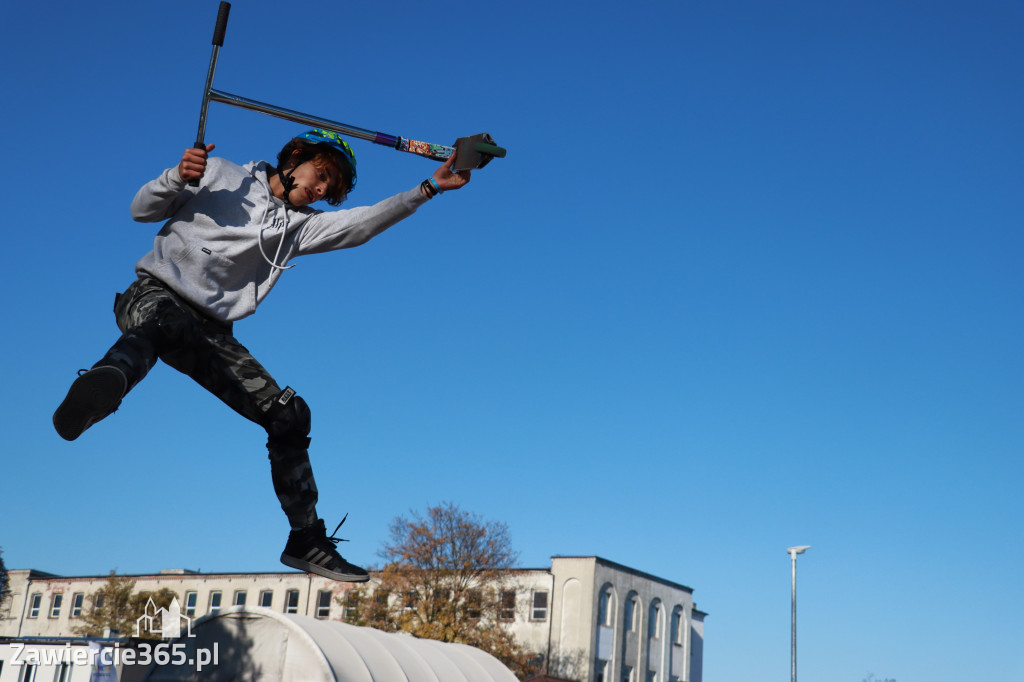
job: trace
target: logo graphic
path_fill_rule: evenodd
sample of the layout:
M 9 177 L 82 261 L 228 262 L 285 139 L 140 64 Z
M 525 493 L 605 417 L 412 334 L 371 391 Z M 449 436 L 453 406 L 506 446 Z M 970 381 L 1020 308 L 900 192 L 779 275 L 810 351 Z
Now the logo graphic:
M 184 634 L 188 637 L 194 637 L 191 628 L 191 618 L 182 614 L 179 603 L 176 597 L 172 601 L 169 608 L 157 608 L 152 598 L 149 598 L 143 615 L 136 620 L 135 637 L 140 637 L 145 632 L 167 639 L 179 638 Z

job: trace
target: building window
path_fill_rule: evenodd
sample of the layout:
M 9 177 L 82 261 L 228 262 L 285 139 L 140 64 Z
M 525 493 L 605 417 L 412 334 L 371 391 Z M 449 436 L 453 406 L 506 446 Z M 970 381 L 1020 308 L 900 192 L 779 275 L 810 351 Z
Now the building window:
M 35 680 L 36 665 L 25 663 L 23 666 L 19 682 L 34 682 Z
M 60 617 L 60 612 L 63 599 L 63 594 L 56 594 L 52 596 L 49 618 L 56 619 Z
M 238 606 L 243 606 L 246 604 L 247 592 L 244 590 L 235 590 L 234 596 L 233 605 Z
M 537 591 L 533 593 L 531 619 L 537 621 L 542 621 L 547 620 L 548 604 L 548 591 Z
M 55 679 L 55 682 L 69 682 L 71 674 L 71 664 L 65 661 L 60 663 Z
M 671 640 L 674 645 L 682 646 L 683 642 L 683 613 L 681 607 L 676 607 L 673 612 L 671 623 Z
M 28 618 L 38 618 L 41 609 L 42 595 L 40 594 L 33 594 L 31 597 Z
M 317 610 L 316 617 L 320 619 L 329 619 L 332 594 L 330 590 L 321 590 L 318 595 Z
M 443 604 L 450 603 L 452 599 L 452 590 L 441 588 L 433 590 L 434 599 L 433 597 L 433 603 L 438 604 Z
M 466 597 L 466 614 L 468 618 L 475 620 L 480 618 L 482 610 L 482 596 L 479 590 L 469 590 Z
M 197 603 L 197 592 L 193 591 L 187 591 L 185 598 L 185 615 L 191 617 L 195 616 Z
M 210 600 L 209 613 L 214 614 L 218 613 L 221 607 L 221 601 L 222 595 L 221 591 L 217 590 L 215 591 L 211 591 L 210 596 Z
M 634 682 L 633 668 L 631 666 L 623 665 L 622 670 L 621 682 Z
M 283 612 L 293 614 L 298 613 L 299 597 L 299 590 L 288 590 L 286 593 L 286 604 Z
M 594 668 L 595 670 L 595 682 L 606 682 L 609 662 L 601 659 L 596 659 Z
M 356 589 L 351 589 L 346 592 L 345 596 L 344 619 L 349 620 L 355 617 L 360 602 L 362 598 L 362 593 Z
M 512 621 L 515 617 L 515 603 L 516 595 L 514 591 L 503 591 L 500 596 L 499 619 L 505 621 Z
M 74 593 L 72 599 L 71 617 L 76 618 L 81 616 L 84 600 L 84 593 Z
M 264 590 L 260 592 L 259 599 L 259 606 L 267 608 L 271 608 L 272 602 L 273 592 L 270 590 Z
M 627 632 L 636 630 L 636 613 L 637 601 L 635 596 L 630 596 L 627 600 L 625 605 L 624 628 Z
M 598 626 L 612 627 L 614 607 L 613 596 L 613 588 L 609 586 L 601 591 L 599 598 L 598 609 Z
M 649 610 L 648 637 L 652 639 L 660 639 L 662 635 L 661 630 L 661 620 L 660 616 L 661 606 L 660 602 L 656 602 L 650 606 Z

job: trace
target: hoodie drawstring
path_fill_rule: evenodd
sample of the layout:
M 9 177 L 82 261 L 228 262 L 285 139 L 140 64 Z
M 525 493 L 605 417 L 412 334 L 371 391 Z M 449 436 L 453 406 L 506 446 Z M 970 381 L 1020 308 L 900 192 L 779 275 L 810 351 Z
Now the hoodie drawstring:
M 272 268 L 283 271 L 295 267 L 295 265 L 282 266 L 278 264 L 282 248 L 287 235 L 287 222 L 282 232 L 282 236 L 273 259 L 269 258 L 265 251 L 263 243 L 263 233 L 266 228 L 266 220 L 269 207 L 274 198 L 268 187 L 264 184 L 264 188 L 267 194 L 267 200 L 260 223 L 260 227 L 258 233 L 258 244 L 261 254 L 265 260 Z

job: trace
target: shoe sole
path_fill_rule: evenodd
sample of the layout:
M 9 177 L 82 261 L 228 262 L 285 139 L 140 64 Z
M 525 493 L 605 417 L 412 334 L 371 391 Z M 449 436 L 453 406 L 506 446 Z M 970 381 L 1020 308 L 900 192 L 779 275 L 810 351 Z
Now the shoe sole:
M 116 409 L 124 395 L 126 384 L 125 376 L 119 369 L 112 367 L 103 367 L 90 370 L 80 376 L 72 385 L 66 397 L 53 415 L 53 424 L 58 434 L 68 442 L 76 439 L 93 424 L 107 416 Z
M 353 582 L 357 583 L 366 582 L 370 579 L 368 574 L 350 574 L 334 572 L 323 567 L 282 553 L 281 558 L 281 562 L 285 565 L 307 573 L 311 573 L 334 580 L 342 582 Z

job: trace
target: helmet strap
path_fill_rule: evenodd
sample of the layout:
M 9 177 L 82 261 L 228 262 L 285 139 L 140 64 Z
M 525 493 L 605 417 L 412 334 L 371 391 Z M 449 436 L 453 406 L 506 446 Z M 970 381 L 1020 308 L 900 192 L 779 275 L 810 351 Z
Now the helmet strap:
M 293 175 L 295 168 L 293 167 L 283 171 L 273 169 L 273 174 L 279 175 L 283 190 L 283 199 L 286 204 L 291 204 L 289 197 L 292 190 L 294 189 L 296 182 Z
M 294 167 L 285 172 L 282 172 L 281 177 L 282 184 L 284 188 L 284 198 L 286 202 L 289 202 L 288 198 L 295 185 L 296 181 L 293 177 Z

